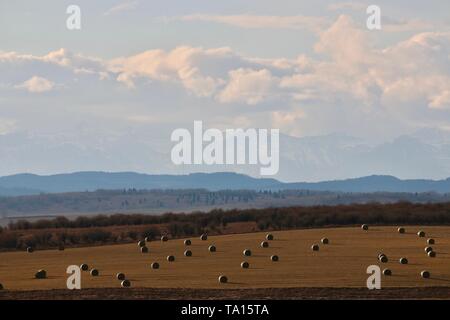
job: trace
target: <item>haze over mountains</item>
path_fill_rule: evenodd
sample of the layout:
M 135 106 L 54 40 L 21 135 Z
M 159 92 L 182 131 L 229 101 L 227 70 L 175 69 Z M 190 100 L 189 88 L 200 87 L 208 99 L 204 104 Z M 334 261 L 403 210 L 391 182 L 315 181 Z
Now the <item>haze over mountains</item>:
M 278 175 L 270 177 L 284 182 L 340 180 L 375 175 L 389 175 L 404 179 L 445 179 L 450 176 L 450 132 L 432 129 L 425 129 L 409 135 L 404 135 L 388 141 L 372 141 L 340 134 L 298 138 L 285 135 L 280 135 L 280 169 Z M 0 149 L 2 153 L 0 164 L 0 175 L 4 176 L 19 173 L 29 172 L 46 175 L 58 172 L 99 171 L 114 172 L 143 172 L 153 174 L 172 174 L 176 175 L 200 172 L 208 173 L 221 172 L 235 172 L 259 178 L 259 166 L 210 166 L 206 165 L 176 166 L 171 162 L 170 153 L 174 143 L 170 143 L 170 132 L 156 132 L 132 131 L 121 134 L 93 134 L 89 131 L 77 136 L 70 136 L 54 134 L 42 135 L 19 133 L 11 133 L 0 135 Z M 32 188 L 26 185 L 21 187 Z

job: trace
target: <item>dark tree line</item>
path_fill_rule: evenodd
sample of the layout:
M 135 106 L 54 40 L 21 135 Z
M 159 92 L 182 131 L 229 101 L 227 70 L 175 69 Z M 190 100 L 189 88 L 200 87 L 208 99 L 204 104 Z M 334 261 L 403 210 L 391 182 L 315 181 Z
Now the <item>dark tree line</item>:
M 0 231 L 0 248 L 22 248 L 30 245 L 48 247 L 64 244 L 74 245 L 81 244 L 126 242 L 147 237 L 155 238 L 167 233 L 171 238 L 196 236 L 204 232 L 211 232 L 219 235 L 228 224 L 238 222 L 250 222 L 255 223 L 258 231 L 353 225 L 365 223 L 383 225 L 450 225 L 450 203 L 426 204 L 415 204 L 402 202 L 393 204 L 379 204 L 375 203 L 355 205 L 272 208 L 260 209 L 232 210 L 226 211 L 218 209 L 207 212 L 199 212 L 188 214 L 179 214 L 169 213 L 161 215 L 126 214 L 100 215 L 89 217 L 79 217 L 73 220 L 62 217 L 51 219 L 44 219 L 33 222 L 22 220 L 9 224 L 7 228 Z M 147 228 L 140 232 L 128 231 L 118 234 L 103 229 L 119 226 L 138 226 Z

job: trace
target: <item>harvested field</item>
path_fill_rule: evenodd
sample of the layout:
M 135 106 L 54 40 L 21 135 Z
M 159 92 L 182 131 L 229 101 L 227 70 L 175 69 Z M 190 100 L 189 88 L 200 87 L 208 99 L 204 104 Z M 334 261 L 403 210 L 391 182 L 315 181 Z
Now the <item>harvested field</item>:
M 0 292 L 0 299 L 10 299 L 27 300 L 31 299 L 46 300 L 72 300 L 85 299 L 114 300 L 215 300 L 237 300 L 241 299 L 250 300 L 300 300 L 323 299 L 433 299 L 443 300 L 450 299 L 450 287 L 427 287 L 425 288 L 390 288 L 379 290 L 368 290 L 365 288 L 268 288 L 246 289 L 200 289 L 166 288 L 131 288 L 125 289 L 121 288 L 97 289 L 85 289 L 72 291 L 60 289 L 54 290 L 32 291 L 10 291 Z
M 119 288 L 109 293 L 100 293 L 104 290 L 83 290 L 79 293 L 67 293 L 67 299 L 84 293 L 101 298 L 111 294 L 111 298 L 118 298 L 123 290 L 123 298 L 131 297 L 127 293 L 158 298 L 158 294 L 150 288 L 170 288 L 176 298 L 177 292 L 194 289 L 232 289 L 230 298 L 239 298 L 233 295 L 243 292 L 235 289 L 251 288 L 255 295 L 265 296 L 272 290 L 285 290 L 296 293 L 293 298 L 319 297 L 325 291 L 334 296 L 358 295 L 361 287 L 366 292 L 367 265 L 381 265 L 377 259 L 378 252 L 384 253 L 391 259 L 381 267 L 392 269 L 392 276 L 382 276 L 382 288 L 393 288 L 387 292 L 406 292 L 404 298 L 415 292 L 420 296 L 418 288 L 430 287 L 424 291 L 431 296 L 434 291 L 439 298 L 449 298 L 450 276 L 450 227 L 420 227 L 408 226 L 405 234 L 399 234 L 396 227 L 371 226 L 367 232 L 358 227 L 346 228 L 297 230 L 273 232 L 274 239 L 268 248 L 261 248 L 260 243 L 265 239 L 266 233 L 258 233 L 211 236 L 205 242 L 196 237 L 189 248 L 193 253 L 193 257 L 184 257 L 184 239 L 170 240 L 164 243 L 157 241 L 149 243 L 150 253 L 143 256 L 134 244 L 67 249 L 63 251 L 55 250 L 36 250 L 32 255 L 25 252 L 10 252 L 0 253 L 0 282 L 7 289 L 0 293 L 0 297 L 33 297 L 34 293 L 12 292 L 19 291 L 65 289 L 67 276 L 66 271 L 67 266 L 85 263 L 98 269 L 101 274 L 96 278 L 82 272 L 82 288 Z M 437 252 L 436 258 L 430 259 L 424 251 L 427 239 L 417 237 L 417 231 L 422 229 L 436 241 L 432 248 Z M 120 288 L 120 282 L 115 278 L 118 272 L 124 272 L 133 285 L 130 289 Z M 330 245 L 322 246 L 317 253 L 310 249 L 311 243 L 319 242 L 325 235 L 330 239 Z M 241 268 L 242 252 L 246 247 L 252 250 L 252 256 L 246 258 L 250 265 L 248 269 Z M 34 279 L 34 273 L 40 269 L 46 269 L 47 279 Z M 48 292 L 49 299 L 53 295 L 64 297 L 69 290 L 53 290 Z M 419 273 L 423 270 L 431 272 L 431 279 L 422 279 Z M 212 242 L 217 246 L 217 251 L 213 256 L 207 249 Z M 224 284 L 217 281 L 220 274 L 226 275 L 229 281 Z M 397 262 L 402 257 L 407 257 L 409 262 L 406 266 Z M 160 262 L 160 268 L 155 270 L 150 267 L 153 261 Z M 274 264 L 270 259 L 270 255 L 278 255 L 280 260 Z M 174 263 L 166 260 L 168 255 L 175 255 Z M 48 296 L 36 293 L 36 298 Z M 196 293 L 191 293 L 193 299 Z M 367 297 L 365 292 L 361 297 Z

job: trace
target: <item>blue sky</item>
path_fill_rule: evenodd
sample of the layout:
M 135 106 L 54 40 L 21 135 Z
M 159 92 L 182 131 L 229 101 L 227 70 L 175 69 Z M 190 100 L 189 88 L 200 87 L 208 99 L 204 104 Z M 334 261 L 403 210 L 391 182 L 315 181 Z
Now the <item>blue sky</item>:
M 56 142 L 87 146 L 94 136 L 101 141 L 117 139 L 131 133 L 169 142 L 170 132 L 179 127 L 191 127 L 194 120 L 203 120 L 206 126 L 222 129 L 240 127 L 279 128 L 282 133 L 299 137 L 340 133 L 377 141 L 388 141 L 398 136 L 424 129 L 450 130 L 450 2 L 445 0 L 417 1 L 289 1 L 250 0 L 206 1 L 176 0 L 168 1 L 119 0 L 115 1 L 12 1 L 0 0 L 0 136 L 12 138 L 23 135 L 30 137 L 51 136 Z M 79 4 L 82 14 L 82 30 L 70 31 L 66 28 L 66 7 L 71 4 Z M 377 4 L 381 9 L 382 30 L 370 31 L 365 28 L 368 4 Z M 4 164 L 0 174 L 9 173 L 8 167 Z M 29 171 L 52 172 L 50 168 Z

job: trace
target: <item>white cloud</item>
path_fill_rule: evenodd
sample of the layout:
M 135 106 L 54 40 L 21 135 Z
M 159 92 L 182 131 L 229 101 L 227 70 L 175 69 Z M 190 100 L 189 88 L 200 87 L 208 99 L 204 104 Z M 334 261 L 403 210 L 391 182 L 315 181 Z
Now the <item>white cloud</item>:
M 295 58 L 264 58 L 239 54 L 228 47 L 210 48 L 183 46 L 170 50 L 154 49 L 109 60 L 87 57 L 61 49 L 42 56 L 25 55 L 12 52 L 0 52 L 0 70 L 9 66 L 9 75 L 19 76 L 17 83 L 36 75 L 71 86 L 63 81 L 71 76 L 80 78 L 77 86 L 86 86 L 84 94 L 101 95 L 105 92 L 124 95 L 124 101 L 134 95 L 140 102 L 150 90 L 162 107 L 155 107 L 159 117 L 166 112 L 166 105 L 179 105 L 185 103 L 183 94 L 189 93 L 190 110 L 195 109 L 200 115 L 216 119 L 220 116 L 211 114 L 211 106 L 226 104 L 221 110 L 220 120 L 223 124 L 239 116 L 254 122 L 253 127 L 261 124 L 277 124 L 292 132 L 306 132 L 313 128 L 330 131 L 365 129 L 373 122 L 383 121 L 383 128 L 390 126 L 395 130 L 425 122 L 429 125 L 443 126 L 448 125 L 448 119 L 450 82 L 450 32 L 431 32 L 419 33 L 407 39 L 384 48 L 375 47 L 371 41 L 373 33 L 357 25 L 350 17 L 342 15 L 329 27 L 319 32 L 313 55 L 302 54 Z M 53 86 L 31 79 L 19 86 L 36 92 Z M 96 90 L 95 81 L 109 79 L 100 86 L 104 91 Z M 0 74 L 0 83 L 11 83 L 11 78 Z M 255 107 L 245 109 L 241 107 L 244 103 Z M 104 104 L 117 102 L 112 98 Z M 127 90 L 127 87 L 141 89 L 146 90 Z M 89 82 L 84 82 L 82 77 L 89 77 Z
M 0 51 L 0 63 L 11 64 L 16 64 L 23 67 L 31 66 L 34 63 L 42 63 L 42 68 L 48 70 L 50 66 L 54 65 L 71 70 L 76 74 L 93 74 L 98 76 L 98 78 L 102 80 L 107 78 L 104 62 L 100 59 L 86 56 L 79 54 L 75 54 L 63 48 L 49 52 L 48 54 L 41 56 L 26 54 L 22 54 L 15 52 L 4 52 Z
M 46 79 L 38 76 L 33 76 L 33 77 L 27 80 L 21 84 L 20 85 L 16 85 L 15 88 L 20 89 L 25 89 L 32 93 L 41 93 L 49 91 L 53 89 L 55 85 L 52 81 Z
M 121 12 L 133 10 L 137 8 L 139 4 L 139 1 L 126 1 L 110 8 L 102 14 L 106 16 L 107 16 L 120 13 Z
M 260 103 L 273 94 L 273 89 L 279 81 L 271 75 L 270 71 L 266 69 L 256 70 L 240 68 L 229 72 L 229 80 L 227 86 L 218 94 L 217 99 L 221 102 L 225 103 L 238 102 L 243 102 L 252 105 Z
M 114 59 L 109 63 L 109 70 L 117 75 L 117 80 L 124 83 L 129 87 L 134 87 L 135 81 L 140 78 L 147 78 L 154 80 L 165 82 L 180 83 L 184 88 L 198 96 L 205 97 L 213 95 L 219 86 L 223 85 L 224 81 L 220 76 L 225 76 L 227 71 L 225 65 L 234 63 L 241 58 L 236 55 L 228 48 L 204 49 L 200 47 L 195 48 L 185 46 L 176 48 L 171 51 L 157 50 L 150 50 L 133 56 Z
M 217 15 L 195 14 L 193 15 L 189 15 L 173 18 L 174 20 L 189 21 L 199 21 L 219 23 L 242 28 L 255 29 L 263 28 L 274 29 L 290 29 L 299 30 L 304 29 L 316 32 L 322 29 L 328 25 L 328 20 L 322 17 L 295 15 L 297 16 L 279 16 L 257 15 L 250 15 L 246 14 L 242 15 Z
M 431 100 L 429 104 L 430 108 L 441 109 L 450 109 L 450 83 L 449 86 L 449 90 L 446 90 L 436 95 L 429 100 Z

